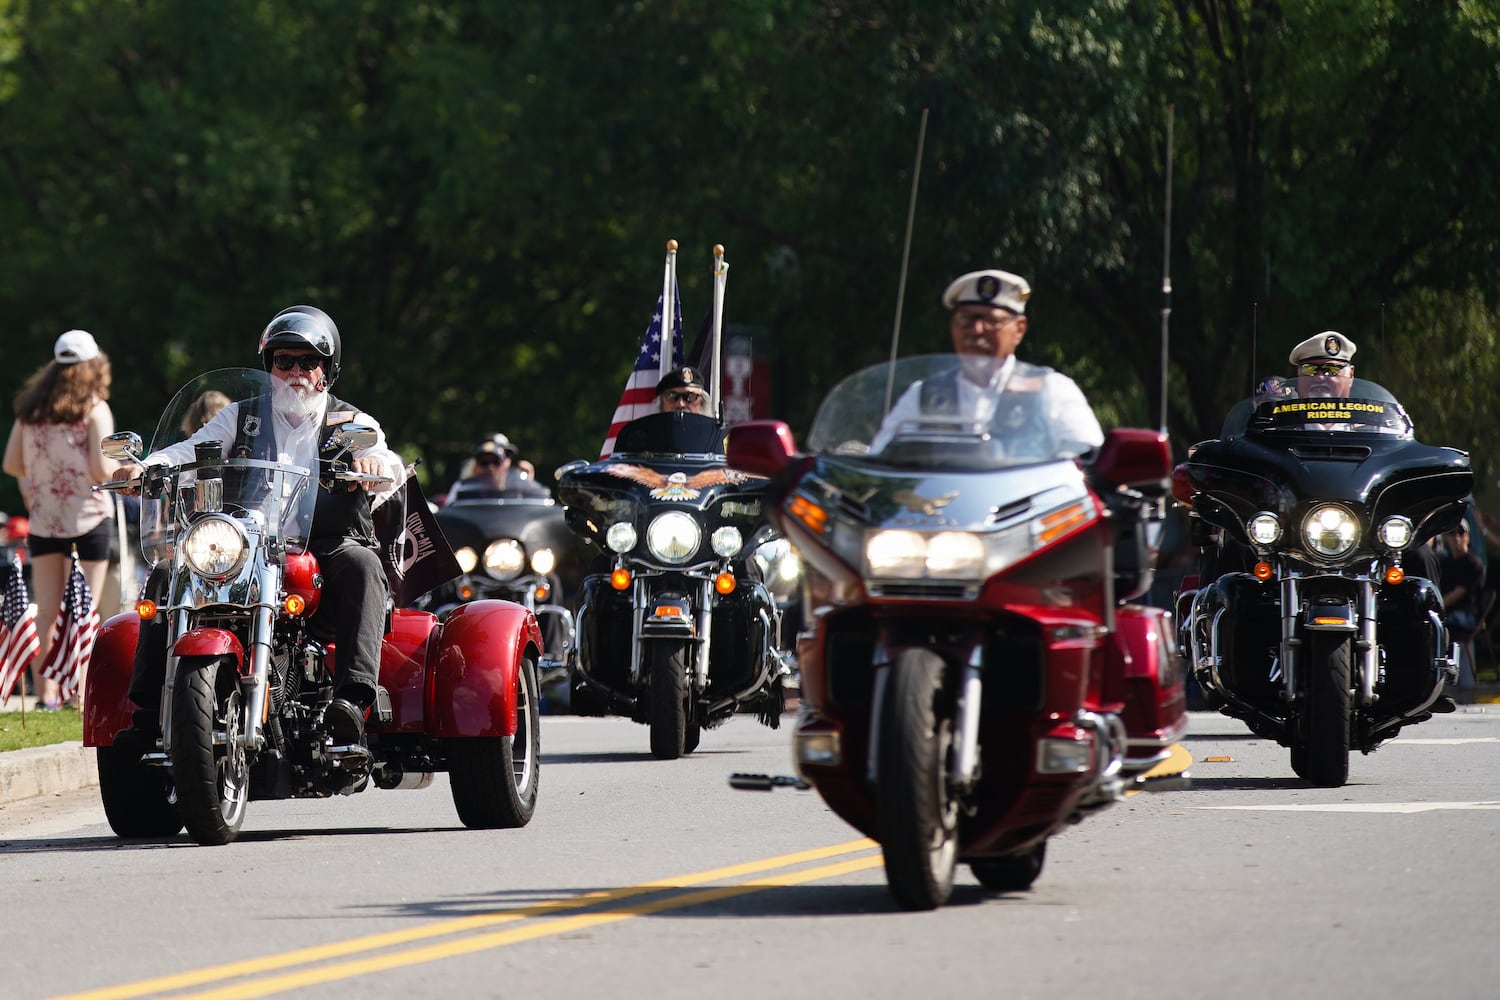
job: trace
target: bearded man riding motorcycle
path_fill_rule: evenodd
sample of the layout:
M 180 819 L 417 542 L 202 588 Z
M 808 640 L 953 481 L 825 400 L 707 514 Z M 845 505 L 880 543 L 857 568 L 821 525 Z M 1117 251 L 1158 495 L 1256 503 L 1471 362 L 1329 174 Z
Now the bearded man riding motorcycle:
M 312 620 L 315 629 L 336 643 L 340 673 L 334 699 L 324 713 L 324 726 L 337 743 L 365 743 L 365 719 L 376 698 L 379 661 L 389 590 L 376 545 L 372 516 L 372 494 L 382 498 L 394 492 L 406 475 L 401 457 L 388 447 L 377 420 L 354 405 L 332 396 L 329 389 L 342 371 L 341 337 L 332 319 L 317 307 L 297 305 L 279 311 L 261 333 L 258 352 L 263 368 L 273 376 L 273 392 L 265 407 L 231 402 L 186 440 L 146 456 L 143 465 L 177 465 L 193 460 L 197 443 L 217 442 L 226 455 L 273 459 L 289 451 L 288 442 L 312 435 L 321 455 L 334 429 L 353 422 L 375 429 L 376 443 L 353 454 L 347 464 L 352 471 L 389 480 L 356 484 L 332 481 L 324 457 L 308 550 L 315 554 L 325 583 L 321 610 Z M 116 744 L 145 752 L 154 747 L 160 730 L 159 714 L 165 675 L 167 620 L 161 616 L 141 622 L 129 692 L 134 707 L 133 726 L 117 735 Z M 146 596 L 160 599 L 167 587 L 169 560 L 156 567 L 146 585 Z M 141 477 L 142 465 L 127 463 L 113 475 L 116 482 Z

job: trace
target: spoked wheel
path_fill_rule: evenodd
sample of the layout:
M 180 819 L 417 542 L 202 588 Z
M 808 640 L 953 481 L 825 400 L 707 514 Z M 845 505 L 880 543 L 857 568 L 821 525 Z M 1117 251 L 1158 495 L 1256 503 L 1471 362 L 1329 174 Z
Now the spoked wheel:
M 183 658 L 179 663 L 173 699 L 173 743 L 171 758 L 180 816 L 190 836 L 200 845 L 222 845 L 234 840 L 242 825 L 249 796 L 249 770 L 241 730 L 244 722 L 238 675 L 227 659 L 212 657 Z
M 649 713 L 650 745 L 652 754 L 659 759 L 677 759 L 685 752 L 687 731 L 686 704 L 686 670 L 688 641 L 655 640 L 650 643 L 650 700 Z
M 976 879 L 987 888 L 999 892 L 1028 890 L 1041 872 L 1045 861 L 1046 845 L 1044 841 L 1031 848 L 1008 857 L 979 859 L 969 862 L 969 866 Z
M 141 747 L 123 748 L 115 746 L 100 746 L 96 751 L 101 799 L 111 829 L 121 838 L 154 838 L 175 836 L 183 826 L 173 798 L 169 777 L 164 768 L 140 764 Z
M 954 736 L 951 697 L 944 693 L 944 661 L 926 650 L 906 650 L 891 665 L 880 718 L 881 733 L 878 754 L 878 830 L 890 892 L 902 907 L 914 910 L 932 909 L 946 902 L 951 894 L 958 847 L 959 802 L 950 792 L 947 774 Z
M 1291 765 L 1296 775 L 1313 784 L 1324 787 L 1339 787 L 1347 783 L 1349 762 L 1351 690 L 1350 638 L 1342 633 L 1309 632 L 1305 646 L 1304 671 L 1307 678 L 1307 701 L 1304 719 L 1303 742 L 1291 749 Z
M 525 826 L 534 815 L 539 789 L 540 751 L 540 696 L 535 659 L 529 656 L 523 659 L 518 668 L 517 723 L 514 737 L 451 738 L 444 741 L 448 756 L 451 794 L 460 819 L 467 828 L 517 828 Z

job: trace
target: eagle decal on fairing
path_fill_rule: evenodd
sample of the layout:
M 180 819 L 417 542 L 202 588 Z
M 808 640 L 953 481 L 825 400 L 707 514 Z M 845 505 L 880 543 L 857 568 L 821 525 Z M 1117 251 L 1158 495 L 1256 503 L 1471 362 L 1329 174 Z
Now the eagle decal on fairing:
M 681 472 L 665 474 L 648 467 L 623 463 L 606 465 L 605 472 L 649 487 L 651 497 L 660 500 L 696 500 L 704 489 L 723 484 L 738 485 L 754 479 L 763 479 L 764 477 L 725 468 L 708 469 L 689 476 Z

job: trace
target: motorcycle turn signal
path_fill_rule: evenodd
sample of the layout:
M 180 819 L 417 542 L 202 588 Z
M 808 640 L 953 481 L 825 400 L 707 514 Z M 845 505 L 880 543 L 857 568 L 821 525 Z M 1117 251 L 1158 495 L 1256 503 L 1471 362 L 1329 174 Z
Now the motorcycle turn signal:
M 736 585 L 736 580 L 734 574 L 725 572 L 718 574 L 715 579 L 715 588 L 717 593 L 726 596 L 734 592 Z

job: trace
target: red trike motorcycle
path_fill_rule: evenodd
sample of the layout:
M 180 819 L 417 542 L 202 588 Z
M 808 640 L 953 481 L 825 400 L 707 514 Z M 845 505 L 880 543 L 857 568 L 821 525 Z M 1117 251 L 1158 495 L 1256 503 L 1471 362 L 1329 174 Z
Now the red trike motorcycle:
M 320 474 L 348 482 L 372 478 L 349 470 L 344 457 L 376 440 L 374 429 L 348 424 L 335 430 L 320 456 L 311 440 L 267 459 L 227 455 L 218 440 L 198 444 L 195 460 L 176 466 L 149 466 L 142 479 L 121 485 L 141 488 L 141 545 L 147 563 L 167 573 L 166 597 L 113 617 L 101 628 L 87 674 L 84 744 L 97 748 L 101 797 L 111 828 L 122 837 L 173 836 L 184 827 L 199 844 L 226 844 L 238 835 L 250 800 L 349 794 L 373 786 L 389 789 L 425 787 L 437 771 L 447 771 L 458 816 L 467 827 L 523 827 L 535 810 L 539 775 L 539 698 L 537 665 L 543 646 L 535 616 L 518 604 L 493 599 L 456 607 L 443 622 L 427 612 L 393 607 L 381 649 L 378 697 L 368 719 L 367 745 L 336 743 L 321 723 L 338 667 L 338 651 L 314 618 L 323 590 L 316 557 L 306 549 Z M 128 689 L 141 619 L 160 614 L 167 622 L 166 680 L 160 705 L 161 737 L 147 752 L 116 752 L 115 735 L 133 721 Z M 261 370 L 227 369 L 203 375 L 179 391 L 160 421 L 152 451 L 188 439 L 183 418 L 199 395 L 216 389 L 237 406 L 268 405 L 279 383 Z M 141 440 L 124 431 L 105 440 L 105 452 L 118 459 L 140 460 Z
M 1050 440 L 1044 383 L 1003 393 L 994 419 L 978 423 L 951 412 L 952 394 L 924 392 L 919 416 L 877 436 L 889 399 L 916 383 L 938 385 L 961 367 L 957 356 L 906 358 L 859 373 L 840 383 L 824 403 L 800 454 L 785 423 L 762 421 L 732 427 L 727 452 L 732 467 L 772 477 L 765 505 L 768 518 L 795 546 L 802 561 L 807 630 L 798 640 L 802 703 L 792 743 L 798 780 L 737 774 L 730 783 L 747 789 L 809 783 L 850 824 L 881 843 L 890 890 L 903 907 L 927 910 L 948 900 L 956 863 L 965 861 L 981 884 L 996 890 L 1026 889 L 1040 873 L 1049 836 L 1136 788 L 1183 787 L 1186 775 L 1148 776 L 1186 726 L 1184 687 L 1166 611 L 1120 602 L 1146 591 L 1171 460 L 1164 436 L 1150 430 L 1113 430 L 1088 466 Z

